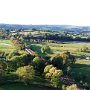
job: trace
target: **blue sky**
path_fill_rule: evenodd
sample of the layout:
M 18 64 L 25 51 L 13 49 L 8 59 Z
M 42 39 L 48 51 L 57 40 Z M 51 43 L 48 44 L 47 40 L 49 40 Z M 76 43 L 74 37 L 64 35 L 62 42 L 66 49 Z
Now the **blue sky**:
M 63 25 L 63 24 L 83 26 L 83 25 L 86 26 L 90 26 L 90 0 L 0 0 L 0 23 L 18 24 L 58 24 Z

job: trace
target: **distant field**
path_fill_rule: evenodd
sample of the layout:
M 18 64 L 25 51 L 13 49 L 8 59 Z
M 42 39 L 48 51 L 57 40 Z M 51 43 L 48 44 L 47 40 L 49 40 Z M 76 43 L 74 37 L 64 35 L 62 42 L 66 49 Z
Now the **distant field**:
M 0 38 L 0 50 L 2 51 L 9 52 L 15 49 L 15 48 L 13 44 L 10 40 L 1 40 Z
M 88 47 L 90 49 L 90 43 L 71 43 L 71 42 L 70 43 L 65 43 L 65 44 L 57 44 L 57 43 L 32 44 L 35 46 L 39 49 L 40 47 L 42 47 L 43 45 L 47 45 L 50 46 L 51 49 L 51 48 L 53 53 L 60 53 L 64 51 L 70 51 L 73 54 L 79 56 L 79 55 L 90 55 L 90 52 L 80 52 L 80 49 L 84 47 Z M 35 50 L 37 50 L 36 48 Z M 39 47 L 39 48 L 38 47 Z
M 85 54 L 89 54 L 90 56 L 90 53 L 88 53 L 84 52 L 86 53 L 80 52 L 80 49 L 84 47 L 88 47 L 90 50 L 90 43 L 74 43 L 70 42 L 70 43 L 61 44 L 53 43 L 47 43 L 47 46 L 48 44 L 55 53 L 66 51 L 69 51 L 74 54 L 74 53 L 77 54 L 82 54 L 80 55 Z

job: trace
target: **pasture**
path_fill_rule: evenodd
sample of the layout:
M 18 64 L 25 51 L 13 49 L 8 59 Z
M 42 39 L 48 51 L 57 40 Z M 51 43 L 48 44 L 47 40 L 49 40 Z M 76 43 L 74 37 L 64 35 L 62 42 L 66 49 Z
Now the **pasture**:
M 90 53 L 86 52 L 85 53 L 80 51 L 80 49 L 84 47 L 88 47 L 90 50 L 90 43 L 80 43 L 71 42 L 62 44 L 52 43 L 45 43 L 49 46 L 50 46 L 53 51 L 53 52 L 57 53 L 65 51 L 69 51 L 73 54 L 77 54 L 81 55 L 85 54 L 89 55 L 88 54 L 90 55 Z
M 90 43 L 80 43 L 82 42 L 78 43 L 73 43 L 71 42 L 62 44 L 60 43 L 61 44 L 55 43 L 48 43 L 46 42 L 42 44 L 32 44 L 32 45 L 34 49 L 34 51 L 38 51 L 37 52 L 39 51 L 40 54 L 40 49 L 43 45 L 47 45 L 50 46 L 51 49 L 53 53 L 60 53 L 65 51 L 69 51 L 74 55 L 79 56 L 84 55 L 88 55 L 89 57 L 90 53 Z M 85 47 L 88 47 L 89 48 L 89 52 L 81 52 L 80 50 Z
M 15 49 L 15 48 L 13 44 L 10 40 L 4 40 L 0 39 L 0 50 L 3 51 L 8 52 L 6 53 L 10 52 Z

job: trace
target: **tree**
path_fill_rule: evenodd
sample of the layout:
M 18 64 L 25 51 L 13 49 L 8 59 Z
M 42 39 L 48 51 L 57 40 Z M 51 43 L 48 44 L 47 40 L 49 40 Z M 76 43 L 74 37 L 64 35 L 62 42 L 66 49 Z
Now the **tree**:
M 50 51 L 50 47 L 48 46 L 44 46 L 41 48 L 41 52 L 44 53 L 48 53 Z
M 13 50 L 15 51 L 10 52 L 8 56 L 9 60 L 10 59 L 14 56 L 19 56 L 20 55 L 18 51 L 17 50 Z
M 7 67 L 6 63 L 2 61 L 0 61 L 0 69 L 5 70 Z
M 32 62 L 32 66 L 33 66 L 37 73 L 42 74 L 45 67 L 45 61 L 44 61 L 39 57 L 35 57 Z
M 62 84 L 62 83 L 60 79 L 60 76 L 63 75 L 63 71 L 59 69 L 58 69 L 52 65 L 47 65 L 44 70 L 45 78 L 48 79 L 49 79 L 53 86 L 58 88 L 63 85 Z
M 47 65 L 44 69 L 44 73 L 48 73 L 49 71 L 53 66 L 54 65 Z
M 6 73 L 6 71 L 5 71 L 7 67 L 7 65 L 4 61 L 0 61 L 0 76 L 4 76 Z
M 57 54 L 53 55 L 50 59 L 51 63 L 56 67 L 62 69 L 63 69 L 63 58 L 59 55 L 61 54 Z
M 33 67 L 34 66 L 23 66 L 25 67 L 21 67 L 17 69 L 16 74 L 18 74 L 19 75 L 21 79 L 23 79 L 26 84 L 28 80 L 33 80 L 35 76 L 35 71 Z
M 11 66 L 9 65 L 10 67 L 13 66 L 14 63 L 13 71 L 14 69 L 17 69 L 18 67 L 26 66 L 30 64 L 32 59 L 35 57 L 27 53 L 25 53 L 18 56 L 18 55 L 16 55 L 16 53 L 15 54 L 11 53 L 9 56 L 9 57 L 10 58 L 9 61 L 12 61 L 10 62 Z M 13 56 L 14 55 L 14 56 Z M 12 63 L 11 63 L 12 62 Z
M 63 73 L 62 70 L 55 70 L 53 73 L 52 77 L 51 78 L 51 83 L 52 83 L 54 87 L 59 88 L 62 86 L 62 83 L 60 79 L 60 76 L 64 74 Z
M 66 89 L 67 90 L 78 90 L 78 88 L 76 84 L 72 84 L 71 86 L 67 86 Z
M 56 67 L 53 67 L 49 69 L 49 73 L 48 71 L 45 76 L 47 79 L 51 79 L 52 76 L 56 69 Z
M 0 57 L 4 57 L 5 53 L 5 52 L 0 50 Z
M 50 58 L 51 64 L 52 64 L 59 69 L 61 69 L 67 73 L 67 68 L 70 67 L 71 69 L 71 65 L 75 63 L 75 57 L 74 56 L 69 53 L 71 52 L 66 52 L 59 54 L 55 54 Z

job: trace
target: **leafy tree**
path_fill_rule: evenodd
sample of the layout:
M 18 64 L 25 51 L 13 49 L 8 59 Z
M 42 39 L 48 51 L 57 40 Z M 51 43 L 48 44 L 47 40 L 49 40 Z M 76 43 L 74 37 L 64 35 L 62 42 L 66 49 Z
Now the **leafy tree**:
M 27 53 L 25 53 L 18 56 L 18 55 L 16 55 L 16 53 L 14 53 L 15 54 L 11 53 L 9 56 L 11 56 L 11 57 L 9 57 L 10 58 L 9 61 L 12 61 L 10 62 L 11 66 L 9 65 L 10 67 L 12 67 L 13 69 L 17 69 L 18 67 L 26 66 L 26 65 L 29 65 L 31 63 L 31 60 L 35 57 Z M 14 67 L 12 65 L 14 64 Z M 11 62 L 13 62 L 11 63 Z M 13 55 L 12 54 L 13 54 Z M 13 56 L 14 55 L 14 56 Z
M 2 61 L 0 61 L 0 69 L 5 70 L 7 67 L 6 63 Z
M 44 70 L 45 78 L 49 79 L 53 86 L 59 88 L 61 85 L 62 87 L 62 82 L 60 80 L 60 76 L 63 75 L 63 71 L 59 69 L 58 69 L 52 65 L 47 65 Z
M 72 84 L 71 86 L 67 86 L 66 89 L 67 90 L 78 90 L 78 88 L 76 84 Z
M 19 56 L 20 55 L 18 51 L 17 50 L 13 50 L 15 51 L 10 52 L 8 56 L 9 60 L 10 59 L 14 56 Z
M 61 69 L 66 72 L 68 67 L 72 68 L 71 67 L 71 65 L 75 63 L 75 57 L 68 52 L 63 52 L 65 53 L 57 54 L 53 55 L 50 59 L 51 63 L 52 64 L 56 67 L 60 69 Z
M 56 54 L 54 55 L 50 58 L 51 63 L 56 67 L 59 68 L 61 68 L 62 70 L 63 66 L 63 58 L 59 55 L 61 54 Z
M 47 79 L 51 79 L 52 76 L 56 69 L 56 67 L 53 67 L 49 69 L 49 73 L 48 71 L 45 76 Z
M 32 64 L 37 73 L 38 73 L 42 74 L 45 66 L 45 61 L 44 61 L 39 57 L 35 57 L 32 62 Z
M 6 62 L 2 61 L 0 61 L 0 76 L 4 76 L 6 73 L 5 69 L 6 70 L 7 69 L 7 65 Z
M 4 57 L 5 53 L 5 52 L 0 50 L 0 57 Z
M 62 81 L 61 83 L 60 77 L 63 73 L 62 70 L 55 70 L 53 73 L 52 77 L 51 78 L 51 83 L 52 83 L 54 87 L 60 88 L 62 85 Z
M 48 46 L 44 46 L 41 48 L 41 52 L 44 53 L 48 53 L 50 51 L 50 47 Z
M 53 66 L 54 65 L 47 65 L 44 69 L 44 73 L 48 73 L 49 71 Z
M 26 81 L 33 80 L 35 76 L 35 71 L 33 67 L 34 66 L 23 66 L 25 67 L 21 67 L 17 69 L 16 74 L 18 74 L 19 75 L 21 79 L 23 79 L 25 83 L 29 83 Z
M 16 62 L 10 61 L 7 62 L 7 67 L 8 73 L 11 71 L 16 71 L 17 67 L 18 69 Z

